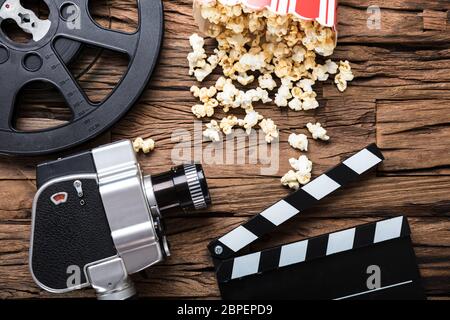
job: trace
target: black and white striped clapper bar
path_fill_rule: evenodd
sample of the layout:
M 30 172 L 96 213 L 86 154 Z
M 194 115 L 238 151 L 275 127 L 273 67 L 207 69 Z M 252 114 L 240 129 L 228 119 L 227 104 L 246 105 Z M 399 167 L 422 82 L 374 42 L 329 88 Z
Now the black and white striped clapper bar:
M 411 298 L 423 298 L 423 292 L 418 284 L 419 275 L 409 235 L 410 231 L 406 218 L 400 217 L 342 231 L 242 256 L 237 256 L 238 252 L 259 238 L 275 229 L 283 223 L 308 209 L 341 187 L 357 179 L 363 174 L 385 159 L 375 143 L 362 150 L 284 199 L 276 203 L 242 225 L 210 243 L 208 247 L 215 263 L 217 278 L 223 299 L 339 299 L 365 296 L 365 291 L 373 289 L 363 280 L 370 268 L 385 268 L 391 272 L 384 274 L 382 269 L 383 284 L 389 286 L 394 285 L 395 290 L 382 290 L 381 284 L 371 292 L 371 297 L 375 297 L 374 293 L 385 294 L 395 291 Z M 367 254 L 362 249 L 375 246 L 378 253 Z M 396 246 L 390 243 L 393 239 L 398 239 Z M 389 256 L 393 251 L 395 255 L 389 261 Z M 350 254 L 359 250 L 359 256 Z M 374 286 L 378 285 L 375 278 Z
M 209 250 L 214 258 L 222 260 L 234 256 L 237 252 L 264 235 L 274 230 L 283 223 L 313 206 L 328 195 L 351 182 L 356 180 L 363 174 L 371 169 L 384 160 L 382 153 L 375 144 L 372 144 L 349 158 L 334 168 L 323 174 L 287 197 L 271 206 L 247 222 L 218 239 L 212 242 L 209 246 Z

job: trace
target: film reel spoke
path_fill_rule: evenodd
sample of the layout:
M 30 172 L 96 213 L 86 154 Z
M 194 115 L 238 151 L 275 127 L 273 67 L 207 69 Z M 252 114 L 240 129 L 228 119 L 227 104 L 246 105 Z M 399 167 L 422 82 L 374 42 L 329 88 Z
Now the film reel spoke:
M 18 95 L 25 84 L 33 80 L 33 74 L 25 68 L 33 62 L 33 56 L 24 52 L 8 50 L 8 58 L 9 59 L 0 64 L 0 130 L 7 131 L 13 131 L 12 119 Z M 22 64 L 20 68 L 14 68 L 14 61 L 22 61 Z M 15 70 L 12 74 L 11 70 Z
M 11 125 L 15 104 L 16 99 L 16 95 L 19 90 L 11 90 L 7 87 L 11 86 L 7 84 L 8 77 L 3 77 L 3 75 L 0 79 L 0 85 L 2 89 L 0 91 L 0 101 L 2 102 L 0 105 L 0 130 L 7 131 L 12 131 Z M 9 80 L 14 82 L 14 79 L 9 79 Z
M 63 35 L 69 38 L 87 44 L 102 47 L 102 48 L 127 54 L 131 58 L 134 54 L 138 40 L 137 34 L 131 34 L 123 33 L 102 28 L 93 22 L 88 24 L 90 26 L 85 26 L 78 30 L 67 30 Z
M 95 22 L 89 13 L 86 0 L 78 0 L 76 5 L 71 9 L 67 9 L 70 14 L 73 18 L 65 23 L 61 23 L 59 27 L 59 34 L 64 37 L 83 43 L 100 47 L 114 51 L 124 53 L 131 57 L 135 54 L 139 39 L 139 33 L 126 33 L 103 28 Z
M 55 85 L 55 87 L 59 90 L 73 114 L 73 121 L 74 121 L 82 117 L 92 110 L 92 105 L 81 88 L 80 87 L 74 77 L 68 69 L 53 47 L 48 46 L 44 56 L 46 60 L 38 75 L 40 79 L 47 81 Z

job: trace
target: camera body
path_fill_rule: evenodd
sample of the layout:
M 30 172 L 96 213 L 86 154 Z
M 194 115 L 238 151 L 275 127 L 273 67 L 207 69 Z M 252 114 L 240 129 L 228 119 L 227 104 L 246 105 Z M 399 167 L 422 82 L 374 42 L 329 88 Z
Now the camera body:
M 32 216 L 32 231 L 30 251 L 30 271 L 35 281 L 41 288 L 54 293 L 63 293 L 91 286 L 95 289 L 99 299 L 107 300 L 128 299 L 137 294 L 129 275 L 138 272 L 164 260 L 170 253 L 162 222 L 162 214 L 165 210 L 178 207 L 199 209 L 204 208 L 211 202 L 205 176 L 200 165 L 192 164 L 174 168 L 169 172 L 152 176 L 143 176 L 131 142 L 127 140 L 96 148 L 91 151 L 55 161 L 39 165 L 37 169 L 37 180 L 38 190 L 33 203 Z

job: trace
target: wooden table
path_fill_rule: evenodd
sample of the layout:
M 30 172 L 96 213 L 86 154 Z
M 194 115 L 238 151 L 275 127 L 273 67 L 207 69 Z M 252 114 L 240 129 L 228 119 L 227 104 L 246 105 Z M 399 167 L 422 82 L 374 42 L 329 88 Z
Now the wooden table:
M 210 240 L 233 228 L 290 192 L 280 185 L 279 178 L 289 169 L 288 158 L 300 155 L 285 142 L 292 131 L 303 132 L 306 122 L 317 120 L 326 126 L 332 138 L 330 143 L 312 142 L 308 155 L 314 163 L 315 176 L 366 145 L 375 142 L 382 148 L 387 159 L 378 171 L 331 197 L 318 207 L 298 217 L 251 248 L 256 249 L 316 235 L 396 215 L 405 215 L 409 218 L 415 250 L 427 295 L 434 299 L 450 299 L 450 45 L 449 2 L 445 0 L 416 1 L 412 0 L 341 0 L 339 11 L 339 44 L 333 59 L 349 59 L 357 77 L 342 95 L 330 81 L 318 88 L 321 107 L 313 112 L 280 111 L 274 104 L 256 107 L 267 117 L 274 119 L 281 129 L 280 168 L 276 175 L 261 175 L 260 170 L 265 165 L 205 165 L 214 203 L 210 210 L 199 214 L 172 216 L 166 220 L 173 257 L 161 264 L 133 277 L 142 296 L 164 298 L 218 298 L 219 294 L 206 246 Z M 148 156 L 141 155 L 140 160 L 145 172 L 159 172 L 172 166 L 171 155 L 175 142 L 170 138 L 174 129 L 194 130 L 194 118 L 189 109 L 196 101 L 189 92 L 189 87 L 195 83 L 189 76 L 186 58 L 189 48 L 188 37 L 198 29 L 192 19 L 191 0 L 165 0 L 166 32 L 164 46 L 158 67 L 143 97 L 130 113 L 107 134 L 89 145 L 98 145 L 107 141 L 151 135 L 158 143 L 156 151 Z M 54 296 L 39 289 L 34 283 L 28 271 L 28 256 L 31 204 L 35 191 L 35 165 L 46 159 L 55 159 L 56 155 L 49 157 L 30 158 L 0 157 L 0 298 L 48 298 Z M 120 76 L 118 71 L 126 64 L 114 58 L 102 58 L 96 63 L 90 75 L 81 77 L 80 82 L 91 97 L 105 93 Z M 22 127 L 33 128 L 51 114 L 55 123 L 67 116 L 52 97 L 42 95 L 25 98 L 39 106 L 34 108 L 23 107 L 29 118 L 20 120 Z M 112 27 L 123 28 L 136 20 L 136 11 L 124 0 L 111 0 Z M 367 26 L 367 6 L 377 3 L 381 8 L 381 30 L 370 30 Z M 77 297 L 94 297 L 93 291 L 87 290 L 67 295 Z M 218 75 L 218 70 L 204 85 L 211 85 Z M 102 8 L 97 11 L 101 19 L 107 12 Z M 208 41 L 210 51 L 213 43 Z

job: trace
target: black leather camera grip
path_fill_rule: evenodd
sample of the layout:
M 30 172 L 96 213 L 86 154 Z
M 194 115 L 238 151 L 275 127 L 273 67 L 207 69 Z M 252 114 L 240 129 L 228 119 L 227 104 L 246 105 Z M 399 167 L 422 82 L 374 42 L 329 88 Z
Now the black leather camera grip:
M 83 268 L 88 264 L 113 256 L 117 254 L 111 237 L 111 233 L 104 210 L 96 179 L 78 179 L 82 182 L 83 196 L 80 198 L 74 186 L 74 179 L 49 185 L 39 192 L 36 202 L 33 220 L 33 233 L 31 257 L 31 271 L 38 282 L 43 286 L 54 291 L 59 291 L 69 289 L 87 282 Z M 64 202 L 65 192 L 68 196 Z

